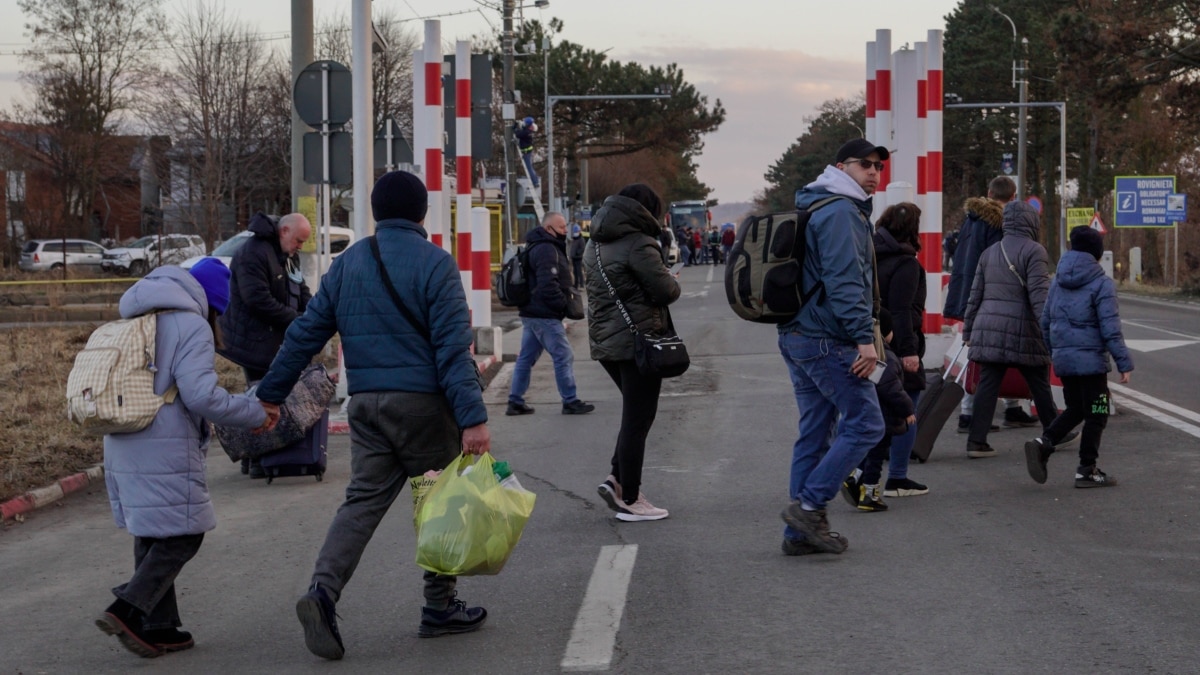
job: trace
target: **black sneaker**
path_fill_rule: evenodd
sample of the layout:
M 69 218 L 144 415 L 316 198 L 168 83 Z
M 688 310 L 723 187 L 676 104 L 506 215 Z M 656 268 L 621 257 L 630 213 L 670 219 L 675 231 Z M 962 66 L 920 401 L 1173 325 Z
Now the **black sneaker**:
M 1006 408 L 1004 415 L 1003 427 L 1031 427 L 1040 425 L 1040 420 L 1031 416 L 1019 407 Z
M 525 404 L 520 404 L 509 402 L 505 414 L 508 416 L 513 416 L 533 414 L 536 410 L 534 408 Z
M 481 607 L 467 607 L 465 602 L 452 598 L 449 606 L 446 610 L 438 611 L 426 607 L 422 608 L 421 620 L 418 632 L 419 637 L 425 638 L 436 637 L 444 635 L 471 632 L 479 629 L 485 621 L 487 616 L 487 611 Z
M 129 651 L 144 658 L 154 658 L 162 655 L 164 651 L 148 640 L 141 626 L 144 616 L 142 612 L 123 600 L 117 598 L 95 621 L 95 625 L 103 632 L 108 635 L 117 637 L 121 644 Z
M 846 548 L 846 543 L 842 538 L 833 536 L 830 532 L 825 510 L 805 511 L 798 500 L 788 505 L 780 515 L 787 525 L 806 535 L 807 540 L 823 550 L 832 553 L 842 553 Z
M 783 554 L 787 556 L 799 556 L 822 553 L 828 552 L 806 539 L 792 539 L 785 536 L 782 541 L 781 548 Z M 848 539 L 836 532 L 830 532 L 830 537 L 839 540 L 842 544 L 842 550 L 848 549 Z
M 186 631 L 181 631 L 176 628 L 149 630 L 143 632 L 144 638 L 163 652 L 176 652 L 186 650 L 194 647 L 195 643 L 190 633 Z
M 1075 488 L 1081 488 L 1109 487 L 1117 485 L 1117 480 L 1101 471 L 1096 466 L 1090 467 L 1079 467 L 1075 475 Z
M 248 457 L 244 457 L 241 461 L 241 474 L 245 475 L 249 474 L 250 466 L 250 460 Z
M 1042 484 L 1046 482 L 1048 475 L 1047 465 L 1049 456 L 1054 452 L 1054 446 L 1050 445 L 1044 438 L 1040 437 L 1025 443 L 1024 448 L 1028 473 L 1035 482 Z
M 986 443 L 977 443 L 968 441 L 967 446 L 967 454 L 969 458 L 984 458 L 993 457 L 997 454 L 996 450 Z
M 856 506 L 859 511 L 870 512 L 882 512 L 887 510 L 888 506 L 880 498 L 880 493 L 878 484 L 871 486 L 863 486 L 861 492 L 861 496 Z
M 323 588 L 314 583 L 308 592 L 297 601 L 296 608 L 297 616 L 304 629 L 306 647 L 314 654 L 323 658 L 333 660 L 341 659 L 345 652 L 336 621 L 335 605 Z
M 884 486 L 883 495 L 887 497 L 900 497 L 917 496 L 926 494 L 930 491 L 927 486 L 907 478 L 901 479 L 888 479 Z
M 969 433 L 971 424 L 972 416 L 968 415 L 960 415 L 957 427 L 957 433 Z M 990 431 L 997 431 L 1001 428 L 994 423 L 990 425 Z
M 851 473 L 843 482 L 840 489 L 840 492 L 846 502 L 852 507 L 856 508 L 861 497 L 862 487 L 856 478 L 854 473 Z
M 260 460 L 256 459 L 252 459 L 250 462 L 248 474 L 251 479 L 262 479 L 267 477 L 267 473 L 262 466 Z
M 564 403 L 562 409 L 562 414 L 569 415 L 580 415 L 589 413 L 594 411 L 595 407 L 593 404 L 587 403 L 581 400 L 577 400 L 570 403 Z

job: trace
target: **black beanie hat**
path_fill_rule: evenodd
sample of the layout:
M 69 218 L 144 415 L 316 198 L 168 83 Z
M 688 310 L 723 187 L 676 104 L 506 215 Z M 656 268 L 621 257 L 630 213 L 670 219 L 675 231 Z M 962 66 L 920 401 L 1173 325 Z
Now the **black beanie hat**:
M 424 220 L 428 204 L 428 195 L 426 187 L 416 175 L 405 171 L 392 171 L 381 176 L 375 184 L 371 194 L 372 215 L 375 221 L 402 218 L 418 223 Z
M 647 185 L 640 183 L 634 183 L 626 186 L 619 191 L 619 195 L 635 200 L 645 207 L 656 220 L 662 217 L 663 213 L 663 208 L 661 199 L 653 189 Z
M 893 332 L 893 318 L 890 311 L 885 308 L 881 307 L 879 311 L 879 315 L 878 317 L 881 336 L 885 338 L 888 334 Z M 883 355 L 878 355 L 881 361 L 883 359 Z
M 1072 250 L 1077 250 L 1091 254 L 1097 260 L 1101 259 L 1103 252 L 1103 239 L 1101 234 L 1096 230 L 1087 225 L 1082 225 L 1074 228 L 1070 233 L 1069 238 Z

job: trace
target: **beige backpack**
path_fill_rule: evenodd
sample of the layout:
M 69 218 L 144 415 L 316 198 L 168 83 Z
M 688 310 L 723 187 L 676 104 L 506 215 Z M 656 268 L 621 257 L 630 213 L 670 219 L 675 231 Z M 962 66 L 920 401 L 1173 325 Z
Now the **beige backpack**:
M 173 401 L 178 391 L 174 385 L 162 396 L 154 394 L 155 361 L 156 313 L 150 313 L 132 319 L 118 320 L 101 325 L 91 334 L 85 347 L 77 356 L 67 382 L 67 416 L 87 433 L 97 435 L 140 431 L 151 424 L 162 405 Z

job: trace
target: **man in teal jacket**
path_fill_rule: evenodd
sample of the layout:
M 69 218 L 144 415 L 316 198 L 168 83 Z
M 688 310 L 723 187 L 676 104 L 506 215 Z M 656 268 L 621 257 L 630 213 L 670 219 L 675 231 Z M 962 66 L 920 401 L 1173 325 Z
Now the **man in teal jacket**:
M 825 200 L 811 215 L 806 232 L 807 251 L 801 277 L 802 292 L 817 290 L 791 321 L 779 327 L 779 349 L 788 367 L 800 415 L 798 439 L 794 442 L 789 489 L 790 504 L 781 515 L 787 524 L 781 549 L 789 556 L 823 552 L 842 553 L 848 541 L 830 530 L 824 506 L 838 493 L 843 480 L 883 436 L 885 429 L 874 386 L 868 378 L 883 355 L 875 353 L 873 325 L 874 253 L 869 215 L 872 210 L 871 194 L 875 191 L 889 150 L 858 138 L 844 144 L 819 178 L 796 193 L 797 209 L 807 209 Z M 837 420 L 837 430 L 831 444 L 830 431 Z
M 376 261 L 368 239 L 355 244 L 335 260 L 305 312 L 290 325 L 279 352 L 256 392 L 261 401 L 281 404 L 304 368 L 336 331 L 341 337 L 348 380 L 352 475 L 345 500 L 335 516 L 317 560 L 310 590 L 296 603 L 309 651 L 326 659 L 340 659 L 345 652 L 333 609 L 378 524 L 411 476 L 445 468 L 459 453 L 481 454 L 490 450 L 487 416 L 470 347 L 472 340 L 468 307 L 456 263 L 450 255 L 429 241 L 422 225 L 427 207 L 427 192 L 419 177 L 397 170 L 378 179 L 371 196 L 380 261 Z M 486 611 L 455 599 L 455 578 L 425 572 L 425 601 L 418 635 L 428 637 L 477 630 L 486 618 Z M 408 312 L 398 308 L 387 288 L 381 263 Z

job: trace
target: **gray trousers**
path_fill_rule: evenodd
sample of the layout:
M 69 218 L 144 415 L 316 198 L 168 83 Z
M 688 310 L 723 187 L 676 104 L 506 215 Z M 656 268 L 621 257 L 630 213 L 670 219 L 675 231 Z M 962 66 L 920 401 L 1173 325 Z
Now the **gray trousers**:
M 345 497 L 330 526 L 316 563 L 312 581 L 324 587 L 336 602 L 353 573 L 376 528 L 410 478 L 431 470 L 443 470 L 461 451 L 461 435 L 445 395 L 401 392 L 369 392 L 353 394 L 348 410 L 351 441 L 351 479 Z M 425 606 L 437 610 L 446 609 L 454 594 L 456 578 L 425 572 Z

